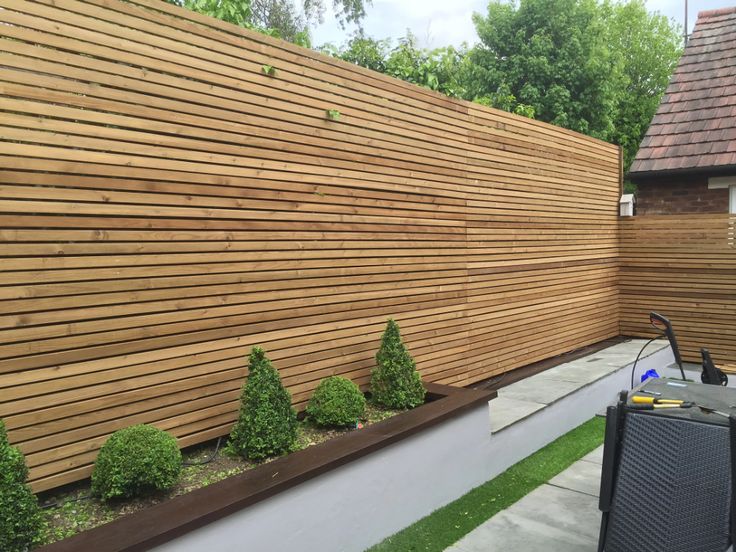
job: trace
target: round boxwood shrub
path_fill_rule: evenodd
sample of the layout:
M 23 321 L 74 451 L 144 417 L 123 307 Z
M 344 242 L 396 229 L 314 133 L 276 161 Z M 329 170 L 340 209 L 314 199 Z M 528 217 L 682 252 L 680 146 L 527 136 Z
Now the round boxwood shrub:
M 158 491 L 168 490 L 177 483 L 182 467 L 182 457 L 175 438 L 166 432 L 153 426 L 143 424 L 128 427 L 114 432 L 101 448 L 95 463 L 92 475 L 92 493 L 104 499 L 139 497 Z
M 256 461 L 288 452 L 292 449 L 296 440 L 296 430 L 297 424 L 296 413 L 291 405 L 291 396 L 284 387 L 277 371 L 272 365 L 261 347 L 253 347 L 249 356 L 249 376 L 242 390 L 239 417 L 231 432 L 228 447 L 232 451 L 246 458 Z
M 310 419 L 320 426 L 335 427 L 342 427 L 355 424 L 364 414 L 366 402 L 365 397 L 356 384 L 348 379 L 338 376 L 332 376 L 322 380 L 316 389 L 308 404 L 306 411 Z
M 0 419 L 0 549 L 4 552 L 25 552 L 40 542 L 43 524 L 40 511 L 36 497 L 26 484 L 28 471 L 23 454 L 15 447 L 10 446 L 4 424 Z
M 415 362 L 409 353 L 401 338 L 398 324 L 393 319 L 389 319 L 386 329 L 383 334 L 379 350 L 376 356 L 376 366 L 372 372 L 371 379 L 371 391 L 373 400 L 379 404 L 392 408 L 403 409 L 416 407 L 424 403 L 426 391 L 423 386 L 420 375 L 416 370 Z

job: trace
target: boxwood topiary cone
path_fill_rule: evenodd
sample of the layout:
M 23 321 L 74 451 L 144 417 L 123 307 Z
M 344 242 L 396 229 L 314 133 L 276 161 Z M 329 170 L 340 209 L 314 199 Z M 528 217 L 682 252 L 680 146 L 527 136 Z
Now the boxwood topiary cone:
M 241 403 L 239 417 L 230 435 L 229 445 L 230 449 L 251 460 L 260 460 L 290 451 L 296 440 L 296 414 L 291 405 L 291 396 L 284 387 L 277 371 L 266 356 L 262 348 L 254 346 L 249 356 L 249 374 L 241 396 Z
M 0 419 L 0 549 L 4 552 L 24 552 L 40 543 L 43 524 L 37 498 L 26 484 L 28 471 L 23 454 L 15 447 L 10 446 L 4 423 Z
M 422 384 L 420 375 L 416 370 L 415 362 L 406 348 L 401 338 L 398 324 L 393 319 L 389 319 L 386 329 L 383 334 L 380 347 L 376 357 L 376 368 L 372 371 L 371 382 L 371 390 L 374 402 L 393 408 L 412 408 L 423 404 L 426 392 Z

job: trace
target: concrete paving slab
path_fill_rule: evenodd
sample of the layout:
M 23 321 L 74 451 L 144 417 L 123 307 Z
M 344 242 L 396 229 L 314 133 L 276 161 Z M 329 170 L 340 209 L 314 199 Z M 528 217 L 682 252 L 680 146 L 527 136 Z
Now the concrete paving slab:
M 536 403 L 531 401 L 515 399 L 499 395 L 497 398 L 491 401 L 489 407 L 491 426 L 491 431 L 496 432 L 544 408 L 546 404 Z
M 572 382 L 580 384 L 588 384 L 608 375 L 622 366 L 603 362 L 589 363 L 585 361 L 576 361 L 552 368 L 535 376 L 542 380 L 554 380 Z
M 599 464 L 602 464 L 603 458 L 603 452 L 604 448 L 602 444 L 601 446 L 592 451 L 582 458 L 582 460 Z
M 528 401 L 541 404 L 550 404 L 572 393 L 580 388 L 580 384 L 575 382 L 552 379 L 541 378 L 534 376 L 525 379 L 503 388 L 498 391 L 499 397 Z
M 464 540 L 445 550 L 452 552 L 594 552 L 598 549 L 596 541 L 588 537 L 573 534 L 562 529 L 517 516 L 513 514 L 501 513 L 496 516 L 496 523 L 492 530 L 479 534 L 479 540 Z
M 596 551 L 600 518 L 596 497 L 581 493 L 548 485 L 543 485 L 466 536 L 448 550 L 456 552 L 503 552 L 521 550 L 528 552 L 592 552 Z
M 554 486 L 587 494 L 591 496 L 598 497 L 600 488 L 600 480 L 602 465 L 598 463 L 581 460 L 577 462 L 550 480 L 549 484 Z

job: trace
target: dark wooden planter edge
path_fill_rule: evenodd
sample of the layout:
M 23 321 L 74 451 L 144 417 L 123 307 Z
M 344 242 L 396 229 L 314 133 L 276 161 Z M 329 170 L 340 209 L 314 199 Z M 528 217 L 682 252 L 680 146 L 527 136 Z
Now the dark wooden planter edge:
M 123 552 L 145 551 L 293 487 L 328 471 L 355 460 L 460 414 L 477 405 L 495 398 L 496 391 L 469 389 L 425 382 L 429 400 L 426 404 L 368 427 L 288 455 L 245 472 L 118 519 L 112 522 L 40 548 L 36 552 L 75 552 L 81 550 L 93 550 L 97 552 Z

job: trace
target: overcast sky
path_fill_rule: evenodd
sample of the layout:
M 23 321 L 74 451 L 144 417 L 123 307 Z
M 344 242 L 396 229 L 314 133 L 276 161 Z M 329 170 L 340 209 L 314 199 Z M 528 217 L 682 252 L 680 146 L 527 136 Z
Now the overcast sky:
M 373 0 L 373 6 L 368 8 L 364 26 L 367 35 L 378 39 L 389 37 L 394 39 L 404 36 L 407 28 L 417 36 L 422 46 L 435 47 L 460 44 L 465 41 L 472 45 L 477 39 L 471 18 L 473 12 L 485 13 L 488 0 Z M 330 42 L 338 46 L 342 45 L 349 37 L 352 29 L 341 30 L 329 11 L 325 17 L 325 23 L 317 27 L 313 32 L 313 43 L 317 46 Z M 657 11 L 675 20 L 682 25 L 684 21 L 684 0 L 645 0 L 650 11 Z M 689 28 L 692 29 L 698 11 L 713 9 L 736 5 L 736 0 L 689 0 Z M 331 4 L 331 0 L 326 0 L 326 4 Z

